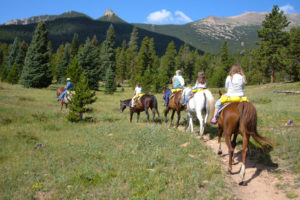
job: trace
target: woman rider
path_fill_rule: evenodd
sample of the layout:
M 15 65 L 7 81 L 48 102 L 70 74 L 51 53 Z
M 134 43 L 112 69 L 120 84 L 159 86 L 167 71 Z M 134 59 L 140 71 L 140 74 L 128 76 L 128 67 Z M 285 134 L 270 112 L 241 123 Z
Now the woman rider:
M 185 83 L 184 84 L 184 79 L 181 74 L 181 70 L 177 70 L 176 73 L 176 74 L 177 75 L 173 76 L 172 81 L 172 89 L 181 89 L 183 88 Z M 172 91 L 170 89 L 166 94 L 164 105 L 164 106 L 168 106 L 169 97 Z

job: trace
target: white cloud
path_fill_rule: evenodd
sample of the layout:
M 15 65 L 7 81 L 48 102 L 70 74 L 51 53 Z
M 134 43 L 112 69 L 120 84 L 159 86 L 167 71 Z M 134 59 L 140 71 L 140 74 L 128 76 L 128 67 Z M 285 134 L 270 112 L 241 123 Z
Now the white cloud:
M 287 5 L 281 6 L 280 9 L 281 10 L 286 14 L 290 13 L 294 13 L 295 11 L 294 7 L 292 5 L 288 4 Z
M 186 15 L 181 11 L 177 11 L 175 12 L 176 20 L 180 23 L 181 22 L 185 23 L 192 22 L 192 19 Z
M 192 19 L 186 15 L 181 11 L 177 11 L 173 14 L 169 11 L 165 9 L 161 9 L 163 10 L 153 12 L 148 15 L 147 19 L 147 23 L 156 24 L 178 24 L 187 23 L 192 21 Z

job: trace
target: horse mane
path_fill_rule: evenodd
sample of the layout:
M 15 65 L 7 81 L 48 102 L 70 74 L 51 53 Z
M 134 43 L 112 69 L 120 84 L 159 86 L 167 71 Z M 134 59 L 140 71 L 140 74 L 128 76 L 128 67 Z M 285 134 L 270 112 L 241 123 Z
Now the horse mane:
M 121 101 L 127 106 L 130 106 L 131 99 L 126 99 L 124 100 Z

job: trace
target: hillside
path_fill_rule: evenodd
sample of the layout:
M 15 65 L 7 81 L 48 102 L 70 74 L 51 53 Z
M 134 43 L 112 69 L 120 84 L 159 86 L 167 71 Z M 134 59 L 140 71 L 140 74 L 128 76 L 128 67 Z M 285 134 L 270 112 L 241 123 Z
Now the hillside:
M 50 21 L 46 21 L 46 25 L 49 32 L 49 39 L 51 40 L 53 48 L 56 49 L 60 44 L 64 44 L 67 42 L 71 42 L 75 32 L 79 35 L 79 42 L 84 43 L 87 37 L 92 38 L 95 34 L 99 42 L 104 41 L 109 25 L 113 24 L 115 30 L 116 36 L 116 45 L 121 46 L 123 40 L 129 41 L 131 33 L 133 29 L 133 25 L 131 24 L 120 22 L 113 22 L 102 19 L 98 20 L 94 20 L 90 18 L 86 17 L 71 17 L 67 18 L 59 18 Z M 36 25 L 34 22 L 33 24 L 21 25 L 0 25 L 0 42 L 12 43 L 15 37 L 17 36 L 26 41 L 30 43 Z M 138 35 L 139 39 L 138 43 L 140 44 L 143 38 L 147 36 L 154 39 L 155 43 L 155 49 L 157 54 L 161 56 L 165 53 L 165 50 L 169 42 L 174 41 L 177 49 L 185 43 L 183 41 L 175 37 L 146 30 L 138 27 Z
M 77 32 L 81 38 L 82 43 L 87 36 L 91 37 L 96 34 L 100 42 L 105 36 L 106 27 L 107 23 L 113 23 L 117 31 L 118 38 L 117 45 L 120 45 L 122 40 L 126 39 L 128 41 L 133 25 L 139 27 L 140 39 L 146 35 L 150 37 L 154 37 L 156 46 L 156 50 L 159 55 L 162 55 L 169 41 L 174 40 L 177 47 L 185 42 L 198 49 L 214 54 L 220 53 L 222 42 L 227 40 L 230 53 L 234 54 L 242 51 L 247 48 L 256 47 L 256 43 L 259 39 L 257 36 L 257 30 L 261 28 L 261 24 L 264 19 L 267 12 L 247 12 L 240 15 L 228 17 L 221 17 L 209 16 L 203 19 L 183 25 L 165 25 L 143 24 L 134 23 L 130 24 L 122 19 L 109 8 L 101 17 L 95 20 L 84 14 L 73 11 L 66 12 L 60 15 L 45 15 L 19 20 L 8 21 L 5 25 L 0 26 L 0 41 L 12 42 L 16 35 L 29 41 L 31 37 L 32 23 L 36 23 L 43 19 L 49 25 L 50 37 L 56 48 L 61 42 L 71 41 L 73 33 Z M 288 19 L 291 23 L 288 29 L 292 27 L 300 27 L 300 13 L 286 15 Z M 13 23 L 15 27 L 6 26 Z
M 216 54 L 220 52 L 223 41 L 227 40 L 229 49 L 231 53 L 237 53 L 247 48 L 252 47 L 256 47 L 255 42 L 259 40 L 257 36 L 257 30 L 261 28 L 261 24 L 265 17 L 267 13 L 265 12 L 260 13 L 256 12 L 248 12 L 241 15 L 229 17 L 218 17 L 210 16 L 206 18 L 190 23 L 183 25 L 163 25 L 141 24 L 135 24 L 136 26 L 141 28 L 159 33 L 173 36 L 179 38 L 184 41 L 198 48 L 211 53 Z M 287 17 L 291 23 L 289 27 L 300 27 L 300 12 L 295 14 L 288 14 Z

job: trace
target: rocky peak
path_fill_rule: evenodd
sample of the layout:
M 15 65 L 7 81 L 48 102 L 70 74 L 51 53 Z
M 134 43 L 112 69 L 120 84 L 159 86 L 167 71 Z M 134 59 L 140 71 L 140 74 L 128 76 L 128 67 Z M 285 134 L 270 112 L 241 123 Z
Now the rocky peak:
M 114 13 L 114 11 L 110 9 L 108 9 L 104 12 L 103 17 L 107 16 L 106 17 L 118 16 Z

